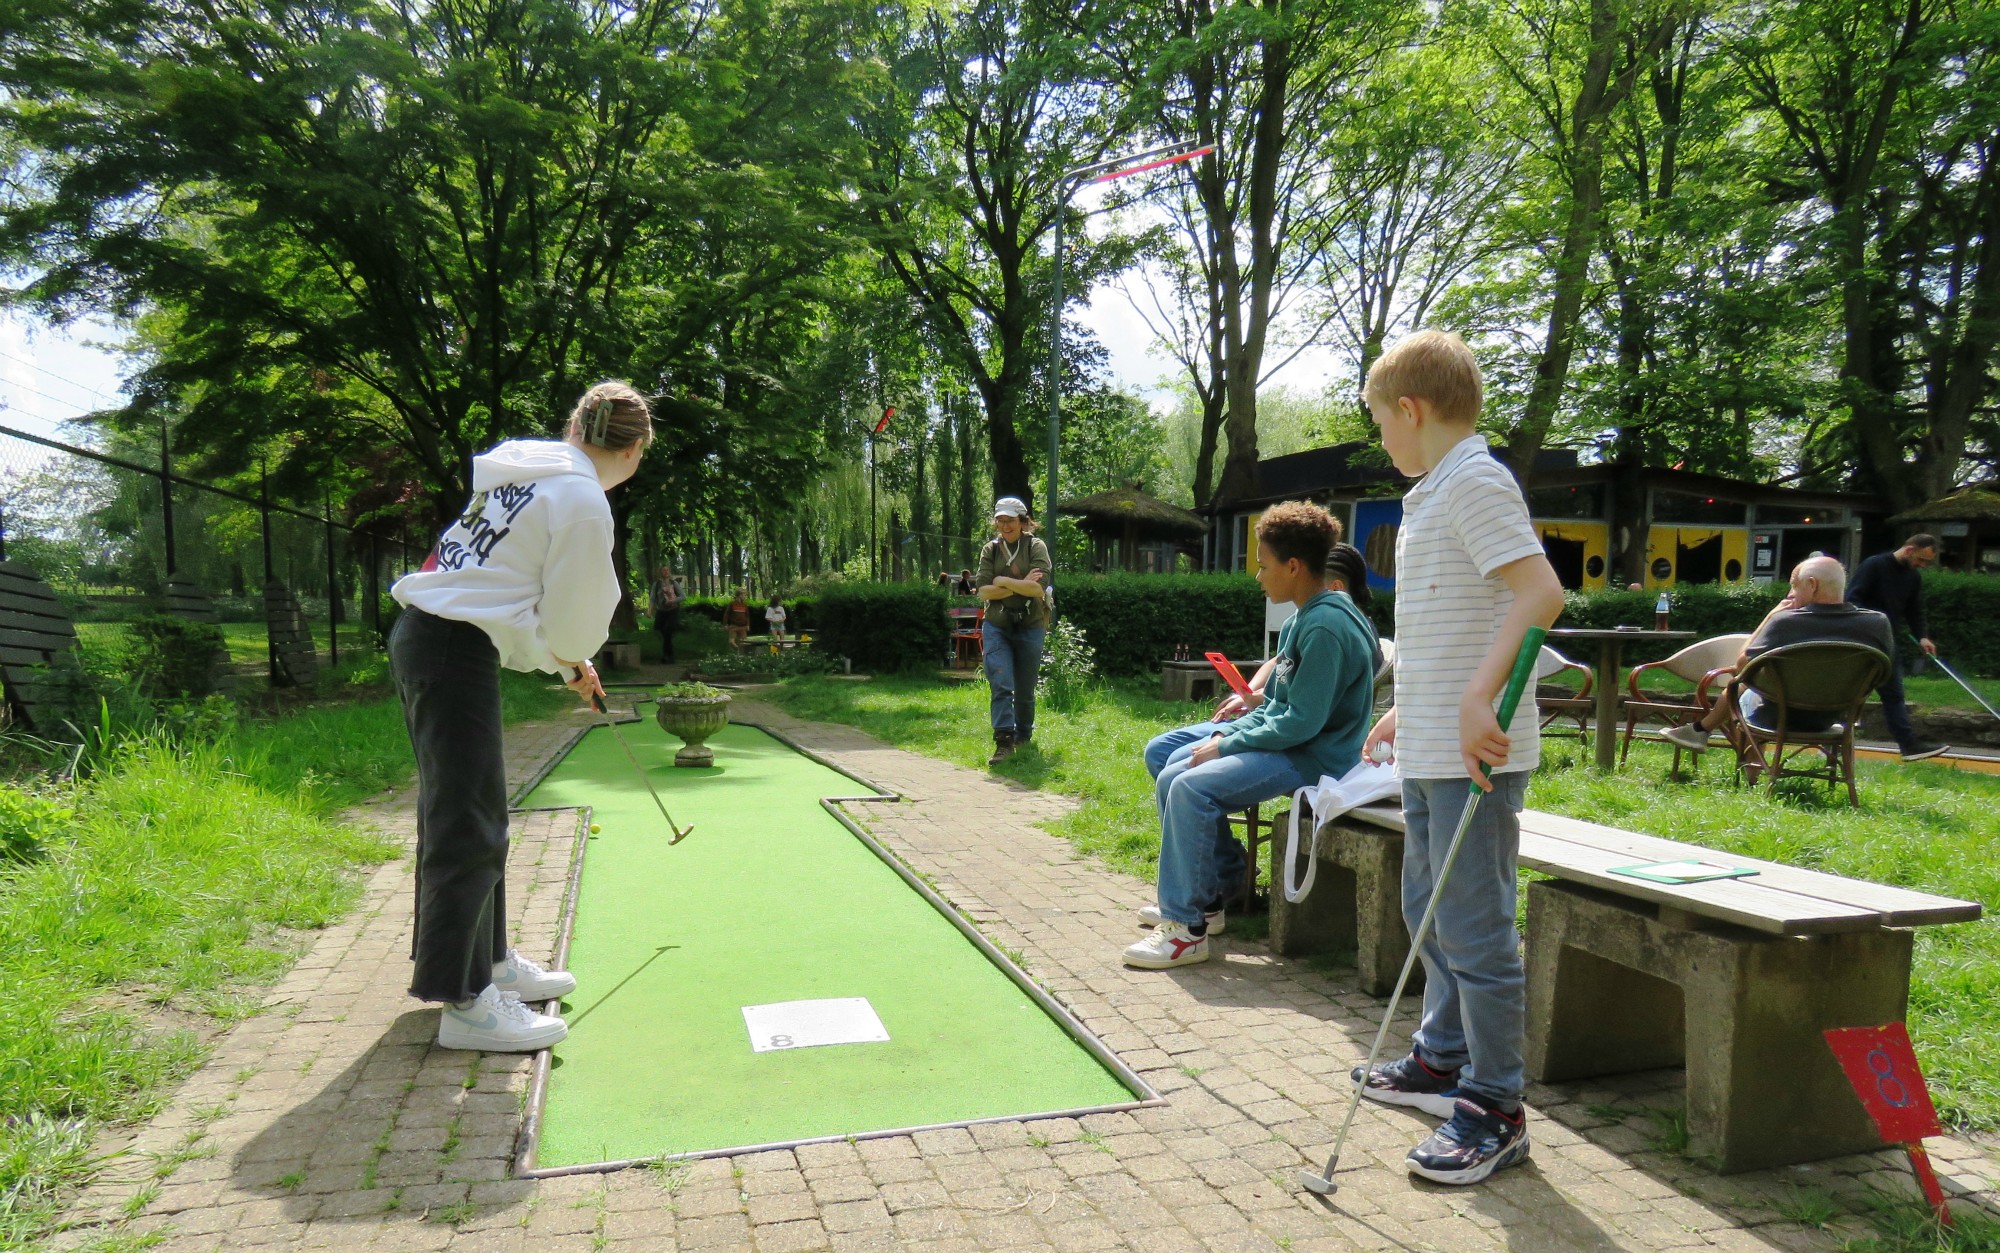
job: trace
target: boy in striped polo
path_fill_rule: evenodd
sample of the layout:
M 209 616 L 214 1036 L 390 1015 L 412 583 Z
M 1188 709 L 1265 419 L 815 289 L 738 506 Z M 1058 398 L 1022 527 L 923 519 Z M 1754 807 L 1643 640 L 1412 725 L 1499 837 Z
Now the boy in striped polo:
M 1563 606 L 1563 591 L 1533 530 L 1519 485 L 1473 430 L 1481 405 L 1481 377 L 1470 351 L 1456 335 L 1425 330 L 1398 343 L 1371 367 L 1363 395 L 1396 469 L 1422 479 L 1407 493 L 1396 548 L 1397 659 L 1394 704 L 1369 734 L 1363 754 L 1387 742 L 1401 768 L 1406 834 L 1401 908 L 1413 934 L 1437 886 L 1435 876 L 1468 799 L 1467 777 L 1486 792 L 1439 898 L 1433 931 L 1421 950 L 1426 977 L 1422 1020 L 1410 1056 L 1351 1075 L 1370 1099 L 1417 1108 L 1449 1120 L 1408 1155 L 1409 1170 L 1439 1183 L 1472 1184 L 1527 1158 L 1529 1142 L 1523 1109 L 1524 974 L 1515 922 L 1519 821 L 1527 778 L 1538 762 L 1539 732 L 1535 703 L 1523 701 L 1510 728 L 1500 728 L 1494 708 L 1528 628 L 1551 625 Z

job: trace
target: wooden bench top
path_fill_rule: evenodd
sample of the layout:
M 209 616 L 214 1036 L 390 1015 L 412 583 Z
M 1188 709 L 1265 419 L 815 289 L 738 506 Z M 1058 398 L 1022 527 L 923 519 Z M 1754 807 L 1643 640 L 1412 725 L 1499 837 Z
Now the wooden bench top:
M 1534 810 L 1523 811 L 1519 865 L 1546 874 L 1771 934 L 1804 935 L 1971 921 L 1983 916 L 1981 904 L 1765 861 Z M 1610 872 L 1617 866 L 1719 856 L 1759 872 L 1751 877 L 1681 885 L 1656 883 Z M 1377 805 L 1352 810 L 1346 817 L 1398 832 L 1404 829 L 1401 807 Z

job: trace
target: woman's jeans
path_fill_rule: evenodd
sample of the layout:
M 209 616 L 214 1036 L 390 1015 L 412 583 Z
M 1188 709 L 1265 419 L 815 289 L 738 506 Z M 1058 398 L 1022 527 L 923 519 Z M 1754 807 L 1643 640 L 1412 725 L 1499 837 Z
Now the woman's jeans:
M 1420 951 L 1425 970 L 1423 1016 L 1414 1043 L 1423 1060 L 1437 1070 L 1461 1069 L 1459 1085 L 1490 1101 L 1517 1103 L 1524 1087 L 1525 980 L 1516 917 L 1519 822 L 1529 771 L 1496 774 L 1468 829 L 1437 904 L 1432 931 Z M 1402 884 L 1402 912 L 1410 934 L 1416 933 L 1435 886 L 1434 882 L 1470 794 L 1468 778 L 1403 780 L 1403 809 L 1406 832 Z
M 390 632 L 389 657 L 416 757 L 418 780 L 416 895 L 411 995 L 427 1001 L 458 1002 L 474 998 L 492 982 L 492 970 L 507 950 L 504 874 L 509 842 L 497 650 L 481 628 L 406 607 Z
M 1003 626 L 989 619 L 982 624 L 983 667 L 991 690 L 990 717 L 995 740 L 1005 737 L 1017 743 L 1030 739 L 1034 725 L 1036 692 L 1046 627 L 1042 625 L 1013 628 Z
M 1283 752 L 1253 751 L 1218 757 L 1197 767 L 1189 764 L 1193 751 L 1213 730 L 1174 746 L 1154 779 L 1162 830 L 1158 894 L 1159 909 L 1164 918 L 1190 925 L 1200 923 L 1205 912 L 1216 908 L 1243 880 L 1248 866 L 1245 850 L 1229 831 L 1228 814 L 1314 784 Z M 1167 735 L 1180 736 L 1227 724 L 1200 724 Z M 1165 735 L 1149 744 L 1147 755 L 1150 770 L 1154 748 Z

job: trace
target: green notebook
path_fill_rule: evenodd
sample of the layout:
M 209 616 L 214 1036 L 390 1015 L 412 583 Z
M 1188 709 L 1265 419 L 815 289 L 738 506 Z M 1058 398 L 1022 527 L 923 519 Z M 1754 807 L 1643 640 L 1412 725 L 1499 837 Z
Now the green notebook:
M 1759 873 L 1753 868 L 1727 865 L 1696 860 L 1678 860 L 1612 868 L 1611 873 L 1665 884 L 1680 885 L 1723 879 L 1747 877 Z

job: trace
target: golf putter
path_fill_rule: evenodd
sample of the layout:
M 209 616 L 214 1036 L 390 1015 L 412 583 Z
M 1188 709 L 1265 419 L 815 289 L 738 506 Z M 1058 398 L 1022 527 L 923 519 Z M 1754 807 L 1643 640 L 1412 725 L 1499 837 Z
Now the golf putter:
M 1347 1137 L 1363 1097 L 1365 1082 L 1379 1056 L 1409 977 L 1432 926 L 1442 886 L 1446 883 L 1465 835 L 1485 794 L 1475 782 L 1469 782 L 1470 795 L 1433 883 L 1429 903 L 1417 929 L 1367 1059 L 1361 1069 L 1364 1078 L 1355 1084 L 1353 1097 L 1323 1172 L 1298 1171 L 1298 1180 L 1308 1191 L 1327 1196 L 1339 1190 L 1333 1177 Z M 1535 626 L 1527 631 L 1501 699 L 1497 719 L 1502 729 L 1508 728 L 1528 683 L 1532 678 L 1547 630 Z M 1482 762 L 1481 772 L 1490 777 L 1492 769 Z
M 668 845 L 677 844 L 692 832 L 692 826 L 682 829 L 674 822 L 646 772 L 615 723 L 601 697 L 592 691 L 589 697 L 591 705 L 604 719 L 604 724 L 610 731 L 646 788 L 673 835 Z M 582 677 L 579 671 L 574 677 Z
M 2000 720 L 2000 711 L 1996 711 L 1969 683 L 1943 661 L 1941 657 L 1933 655 L 1929 659 L 1934 662 L 1972 696 L 1990 716 Z

